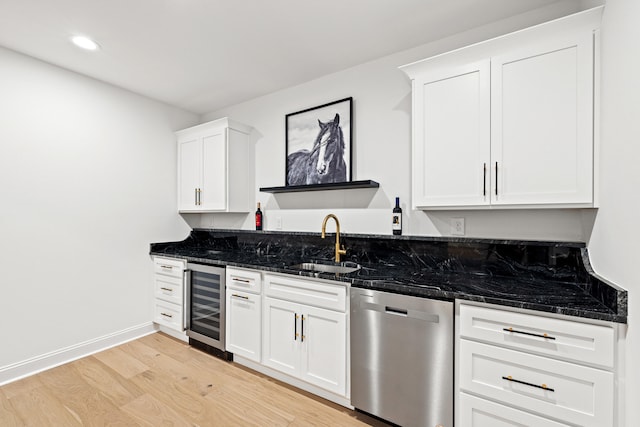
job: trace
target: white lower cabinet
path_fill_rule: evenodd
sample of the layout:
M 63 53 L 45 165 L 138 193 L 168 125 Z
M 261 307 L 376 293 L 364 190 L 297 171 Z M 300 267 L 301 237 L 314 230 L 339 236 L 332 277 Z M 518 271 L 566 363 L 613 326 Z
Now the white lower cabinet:
M 303 383 L 316 388 L 307 390 L 339 402 L 335 397 L 346 398 L 348 394 L 347 353 L 347 286 L 340 283 L 267 273 L 233 267 L 226 267 L 226 350 L 234 354 L 234 359 L 240 363 L 303 388 Z M 278 377 L 282 373 L 284 378 Z
M 264 275 L 265 295 L 263 309 L 263 354 L 262 363 L 266 366 L 341 396 L 347 395 L 347 335 L 346 288 L 343 284 L 324 283 L 319 281 L 286 277 L 274 275 Z M 274 298 L 273 294 L 290 299 Z M 320 306 L 308 305 L 309 300 Z
M 265 297 L 263 364 L 267 366 L 343 396 L 346 390 L 346 314 L 276 299 Z
M 458 392 L 457 427 L 500 426 L 561 426 L 565 425 L 591 427 L 615 426 L 615 390 L 616 374 L 614 360 L 616 329 L 605 322 L 582 322 L 535 314 L 460 303 L 458 325 L 457 374 Z
M 168 258 L 154 257 L 154 317 L 153 321 L 159 326 L 160 330 L 180 339 L 185 340 L 187 339 L 184 329 L 184 289 L 183 276 L 185 268 L 185 263 L 183 260 Z
M 261 272 L 227 267 L 226 272 L 226 350 L 249 360 L 260 363 L 261 359 L 261 325 L 262 297 L 260 293 L 261 287 Z

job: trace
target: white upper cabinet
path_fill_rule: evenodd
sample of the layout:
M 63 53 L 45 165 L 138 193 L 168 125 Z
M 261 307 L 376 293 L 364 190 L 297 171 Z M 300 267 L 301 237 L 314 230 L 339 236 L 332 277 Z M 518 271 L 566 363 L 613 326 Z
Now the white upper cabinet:
M 594 207 L 594 130 L 595 38 L 603 9 L 597 8 L 401 67 L 413 80 L 413 207 L 417 209 L 434 209 L 502 207 Z
M 252 128 L 224 118 L 176 132 L 178 143 L 178 212 L 250 212 L 252 195 L 250 193 L 249 175 L 252 158 L 249 145 L 249 134 Z

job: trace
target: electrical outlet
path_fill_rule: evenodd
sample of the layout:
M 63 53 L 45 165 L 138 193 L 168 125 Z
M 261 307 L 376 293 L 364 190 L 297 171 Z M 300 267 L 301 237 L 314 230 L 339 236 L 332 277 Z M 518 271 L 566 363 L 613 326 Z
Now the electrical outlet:
M 465 229 L 464 218 L 451 218 L 450 224 L 451 228 L 451 234 L 457 236 L 464 236 L 465 234 Z
M 282 218 L 281 216 L 277 216 L 276 219 L 276 227 L 274 227 L 278 230 L 282 230 Z

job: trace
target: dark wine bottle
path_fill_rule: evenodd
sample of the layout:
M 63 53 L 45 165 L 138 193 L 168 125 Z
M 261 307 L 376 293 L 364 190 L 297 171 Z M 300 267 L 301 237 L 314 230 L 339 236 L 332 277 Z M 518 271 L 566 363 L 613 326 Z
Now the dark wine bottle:
M 392 230 L 394 235 L 402 235 L 402 209 L 399 203 L 399 197 L 396 197 L 395 202 L 395 207 L 393 208 L 392 221 Z
M 258 202 L 257 205 L 257 209 L 255 213 L 255 226 L 256 230 L 262 230 L 263 228 L 263 215 L 260 206 L 260 202 Z

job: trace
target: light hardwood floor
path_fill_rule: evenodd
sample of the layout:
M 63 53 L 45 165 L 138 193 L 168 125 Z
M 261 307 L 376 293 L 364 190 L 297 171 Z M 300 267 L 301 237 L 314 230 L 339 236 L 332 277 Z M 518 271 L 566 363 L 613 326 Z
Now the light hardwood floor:
M 145 426 L 386 426 L 384 423 L 334 404 L 237 365 L 220 360 L 160 333 L 156 333 L 7 385 L 0 387 L 0 426 Z

